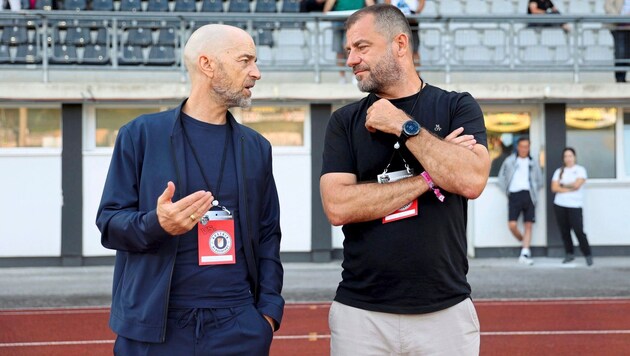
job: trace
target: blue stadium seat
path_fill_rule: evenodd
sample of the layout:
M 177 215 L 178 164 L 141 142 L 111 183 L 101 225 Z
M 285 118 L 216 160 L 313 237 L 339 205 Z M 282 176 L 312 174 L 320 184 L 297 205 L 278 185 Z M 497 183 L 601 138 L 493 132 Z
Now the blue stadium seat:
M 159 32 L 157 42 L 157 44 L 162 45 L 169 45 L 174 46 L 176 43 L 176 36 L 177 32 L 175 28 L 173 27 L 161 27 L 160 29 L 159 27 Z
M 141 0 L 121 0 L 120 5 L 120 11 L 142 12 L 141 4 Z
M 274 43 L 273 35 L 273 31 L 268 29 L 257 29 L 254 38 L 255 42 L 257 46 L 266 46 L 273 47 Z
M 6 45 L 2 44 L 1 46 L 0 44 L 0 64 L 10 63 L 11 61 L 10 49 L 8 45 Z
M 172 65 L 176 63 L 175 52 L 173 46 L 167 46 L 158 45 L 151 47 L 148 58 L 146 64 L 149 65 Z
M 149 0 L 147 8 L 147 11 L 152 12 L 167 12 L 169 11 L 168 4 L 168 0 Z
M 16 56 L 13 63 L 24 64 L 38 64 L 42 62 L 41 54 L 39 50 L 36 45 L 32 44 L 22 44 L 17 47 Z
M 108 44 L 108 29 L 105 27 L 97 27 L 96 30 L 96 37 L 94 41 L 94 44 L 103 45 Z
M 221 0 L 203 0 L 201 10 L 201 12 L 223 12 L 223 1 Z
M 302 0 L 283 0 L 281 10 L 282 13 L 300 13 L 300 4 Z M 294 29 L 303 29 L 307 26 L 305 21 L 285 21 L 279 20 L 279 27 L 289 29 L 293 28 Z
M 249 0 L 230 0 L 228 7 L 228 12 L 241 13 L 250 13 L 250 5 Z M 237 21 L 224 21 L 225 24 L 241 28 L 245 30 L 247 29 L 247 22 L 244 20 Z
M 83 46 L 87 44 L 91 43 L 91 32 L 89 28 L 77 27 L 69 27 L 66 31 L 65 41 L 63 43 L 71 45 L 79 46 Z
M 300 4 L 302 0 L 283 0 L 281 10 L 281 12 L 286 13 L 299 13 L 300 11 Z
M 257 0 L 254 12 L 259 13 L 276 13 L 277 11 L 276 4 L 276 0 Z M 275 29 L 275 21 L 255 21 L 253 24 L 254 29 L 258 30 L 261 29 L 267 30 L 271 30 Z M 271 37 L 271 34 L 263 34 L 261 37 L 268 39 Z
M 254 12 L 259 13 L 273 13 L 277 12 L 276 1 L 277 0 L 257 0 Z
M 35 9 L 40 10 L 47 10 L 47 11 L 55 9 L 55 7 L 53 3 L 53 0 L 36 0 L 35 7 Z
M 0 44 L 18 45 L 28 43 L 28 34 L 26 26 L 8 26 L 3 29 L 2 36 L 0 39 Z
M 79 11 L 86 10 L 87 6 L 87 4 L 86 0 L 63 0 L 61 10 L 75 11 Z
M 118 63 L 122 65 L 135 65 L 144 64 L 144 56 L 142 48 L 139 46 L 127 45 L 122 48 L 122 52 L 119 58 Z
M 249 13 L 250 11 L 250 4 L 249 0 L 230 0 L 229 3 L 228 8 L 228 12 Z
M 100 65 L 109 64 L 110 60 L 107 47 L 98 44 L 93 45 L 86 45 L 82 60 L 82 64 L 87 64 Z
M 53 54 L 49 59 L 50 63 L 57 64 L 74 64 L 78 63 L 78 59 L 76 47 L 72 45 L 55 45 L 53 49 Z
M 176 0 L 175 3 L 174 11 L 177 12 L 195 12 L 197 11 L 196 4 L 195 0 Z
M 114 11 L 114 5 L 113 0 L 92 0 L 91 6 L 91 10 L 98 11 Z
M 152 44 L 152 34 L 150 29 L 140 27 L 138 28 L 131 28 L 126 31 L 128 35 L 126 40 L 124 44 L 132 45 L 145 46 Z

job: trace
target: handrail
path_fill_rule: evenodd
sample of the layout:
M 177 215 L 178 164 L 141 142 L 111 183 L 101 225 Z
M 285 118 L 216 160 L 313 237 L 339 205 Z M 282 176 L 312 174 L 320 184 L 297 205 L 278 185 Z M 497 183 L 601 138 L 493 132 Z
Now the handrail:
M 247 30 L 256 38 L 256 21 L 267 21 L 275 23 L 276 28 L 282 28 L 281 23 L 300 23 L 304 39 L 302 43 L 289 45 L 278 43 L 270 49 L 270 57 L 259 54 L 259 66 L 266 71 L 290 71 L 313 72 L 315 81 L 319 82 L 322 72 L 345 70 L 349 69 L 337 64 L 330 43 L 332 21 L 344 21 L 347 17 L 333 13 L 211 13 L 92 11 L 6 11 L 0 12 L 0 27 L 30 21 L 30 27 L 36 29 L 37 42 L 42 58 L 41 63 L 22 65 L 11 63 L 0 64 L 0 69 L 42 70 L 44 82 L 48 81 L 50 71 L 72 66 L 105 70 L 119 70 L 124 68 L 118 61 L 122 51 L 121 35 L 130 21 L 142 25 L 145 21 L 162 22 L 177 29 L 176 61 L 174 65 L 161 67 L 143 66 L 129 66 L 124 69 L 141 70 L 177 70 L 184 74 L 185 70 L 181 58 L 181 51 L 194 22 L 208 23 L 217 22 L 242 21 L 247 23 Z M 587 71 L 615 71 L 612 38 L 604 43 L 595 45 L 595 50 L 602 53 L 589 53 L 590 46 L 586 38 L 607 38 L 600 31 L 607 32 L 614 24 L 628 22 L 627 17 L 599 15 L 489 15 L 442 15 L 434 16 L 418 15 L 408 16 L 420 22 L 422 64 L 417 70 L 444 72 L 448 83 L 452 72 L 548 71 L 573 73 L 575 82 L 579 82 L 580 74 Z M 90 66 L 78 64 L 49 64 L 49 53 L 53 53 L 55 43 L 49 44 L 46 37 L 62 20 L 67 23 L 84 20 L 100 21 L 109 29 L 111 61 L 108 65 Z M 500 36 L 496 43 L 465 43 L 455 37 L 464 30 L 477 31 L 480 37 Z M 292 50 L 305 52 L 301 59 L 287 59 L 282 57 Z M 541 40 L 541 33 L 556 35 L 556 44 L 550 44 Z M 567 34 L 561 34 L 557 29 L 566 22 L 573 29 Z M 532 50 L 541 52 L 541 58 L 531 55 Z M 475 52 L 476 49 L 486 52 L 488 57 Z M 530 27 L 532 23 L 551 27 Z M 471 61 L 469 54 L 480 57 Z M 629 62 L 625 68 L 630 69 Z

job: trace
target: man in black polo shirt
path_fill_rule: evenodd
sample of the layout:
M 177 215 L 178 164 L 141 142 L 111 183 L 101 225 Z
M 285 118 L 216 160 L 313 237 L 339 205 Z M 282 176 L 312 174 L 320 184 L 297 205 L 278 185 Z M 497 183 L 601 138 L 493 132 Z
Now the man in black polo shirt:
M 423 354 L 474 355 L 479 353 L 479 326 L 475 310 L 470 298 L 471 289 L 467 281 L 466 231 L 467 199 L 477 198 L 485 187 L 490 167 L 483 116 L 479 106 L 470 95 L 444 91 L 423 82 L 415 72 L 410 45 L 411 32 L 403 14 L 392 5 L 376 5 L 355 12 L 347 21 L 347 65 L 352 67 L 360 90 L 370 93 L 366 98 L 337 110 L 332 116 L 326 133 L 321 182 L 322 199 L 325 211 L 332 224 L 342 225 L 345 237 L 342 279 L 330 312 L 331 350 L 333 355 L 363 354 Z

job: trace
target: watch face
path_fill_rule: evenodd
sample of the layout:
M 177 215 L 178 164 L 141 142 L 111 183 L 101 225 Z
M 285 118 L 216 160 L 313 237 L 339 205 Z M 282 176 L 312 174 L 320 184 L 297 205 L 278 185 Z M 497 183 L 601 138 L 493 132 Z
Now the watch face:
M 414 136 L 418 134 L 420 130 L 420 126 L 419 123 L 413 120 L 409 120 L 404 124 L 403 129 L 406 135 L 410 136 Z

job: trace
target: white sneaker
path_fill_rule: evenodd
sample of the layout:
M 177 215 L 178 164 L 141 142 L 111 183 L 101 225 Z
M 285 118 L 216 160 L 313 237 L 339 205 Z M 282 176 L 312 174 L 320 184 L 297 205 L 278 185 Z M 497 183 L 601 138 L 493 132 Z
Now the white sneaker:
M 521 255 L 518 260 L 519 263 L 529 265 L 533 265 L 534 263 L 533 259 L 531 258 L 527 255 Z

